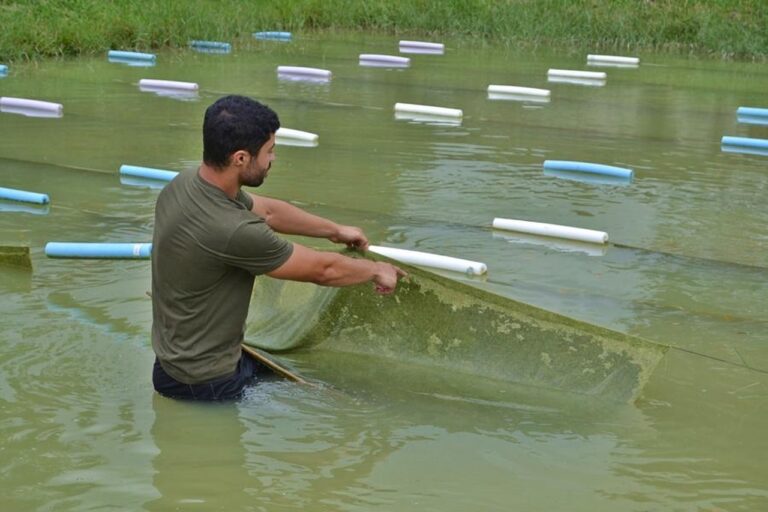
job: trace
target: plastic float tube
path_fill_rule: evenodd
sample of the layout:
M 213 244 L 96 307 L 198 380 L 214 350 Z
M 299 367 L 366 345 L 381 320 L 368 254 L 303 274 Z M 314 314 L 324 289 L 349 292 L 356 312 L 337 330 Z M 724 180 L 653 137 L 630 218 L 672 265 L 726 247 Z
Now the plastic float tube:
M 139 87 L 154 90 L 159 89 L 170 90 L 193 91 L 198 91 L 199 87 L 197 83 L 165 80 L 147 79 L 141 79 L 139 82 Z
M 424 51 L 437 52 L 444 52 L 444 44 L 440 43 L 417 41 L 403 40 L 399 40 L 399 47 L 401 51 L 406 50 Z
M 489 85 L 487 89 L 488 93 L 492 93 L 514 95 L 519 95 L 521 96 L 526 95 L 540 97 L 549 97 L 551 93 L 550 90 L 544 89 L 526 87 L 503 85 Z
M 608 55 L 587 54 L 587 62 L 599 62 L 615 64 L 638 65 L 639 63 L 639 58 L 635 57 L 616 56 Z
M 13 109 L 30 110 L 36 110 L 48 112 L 61 116 L 63 113 L 63 105 L 61 104 L 43 101 L 10 97 L 0 97 L 0 107 L 8 107 Z
M 607 74 L 604 72 L 582 71 L 578 70 L 567 70 L 550 68 L 547 73 L 548 77 L 563 78 L 570 78 L 600 81 L 606 80 Z
M 302 141 L 309 142 L 318 142 L 318 135 L 313 133 L 294 129 L 280 127 L 276 133 L 276 138 L 289 139 Z
M 170 181 L 176 177 L 179 173 L 174 171 L 151 168 L 129 165 L 121 165 L 119 172 L 121 176 L 126 176 L 163 181 Z
M 0 65 L 0 75 L 5 75 L 6 73 L 7 75 L 8 69 L 7 65 Z
M 768 108 L 763 108 L 745 107 L 741 106 L 743 107 L 738 107 L 737 111 L 737 115 L 741 116 L 768 117 Z
M 265 31 L 263 32 L 254 32 L 252 35 L 254 38 L 262 40 L 273 40 L 286 41 L 291 40 L 292 36 L 292 32 L 276 31 Z
M 608 242 L 608 234 L 604 232 L 580 228 L 551 224 L 519 220 L 500 218 L 494 218 L 492 225 L 494 229 L 499 229 L 524 233 L 591 243 L 604 244 Z
M 48 242 L 45 247 L 45 252 L 46 256 L 54 258 L 100 258 L 108 259 L 112 258 L 125 259 L 146 259 L 151 256 L 152 243 L 92 243 L 70 242 Z
M 359 54 L 359 60 L 360 64 L 369 63 L 374 63 L 379 65 L 406 66 L 410 66 L 410 58 L 397 56 L 378 54 Z
M 0 199 L 39 204 L 48 204 L 50 200 L 47 194 L 31 192 L 20 190 L 0 187 Z
M 194 40 L 189 42 L 189 46 L 196 48 L 208 49 L 221 50 L 225 52 L 231 51 L 231 45 L 230 43 L 214 41 Z
M 402 103 L 395 103 L 394 108 L 395 112 L 399 112 L 417 114 L 441 117 L 462 118 L 464 112 L 460 109 L 447 108 L 423 105 Z
M 277 71 L 279 75 L 290 75 L 307 77 L 317 79 L 323 79 L 327 80 L 331 79 L 332 75 L 331 71 L 323 69 L 317 68 L 294 66 L 278 66 Z
M 628 179 L 632 179 L 634 172 L 630 169 L 613 166 L 585 162 L 552 160 L 545 160 L 542 167 L 546 170 L 553 170 L 577 172 L 584 172 L 619 177 Z
M 146 61 L 151 62 L 155 62 L 156 58 L 156 54 L 129 51 L 125 51 L 111 50 L 108 53 L 108 58 L 112 59 Z
M 723 136 L 721 140 L 721 145 L 726 146 L 735 146 L 751 148 L 768 150 L 768 139 L 761 139 L 730 136 Z
M 429 267 L 475 275 L 480 275 L 487 272 L 487 268 L 486 264 L 479 262 L 446 256 L 422 252 L 378 246 L 373 245 L 368 247 L 369 251 L 392 259 L 398 261 L 409 264 Z

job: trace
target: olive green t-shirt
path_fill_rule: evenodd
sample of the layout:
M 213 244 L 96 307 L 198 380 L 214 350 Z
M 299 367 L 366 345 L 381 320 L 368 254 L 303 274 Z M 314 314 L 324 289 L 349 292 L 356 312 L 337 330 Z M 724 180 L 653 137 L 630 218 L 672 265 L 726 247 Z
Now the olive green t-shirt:
M 195 384 L 233 374 L 241 354 L 241 344 L 255 276 L 269 272 L 281 266 L 292 254 L 292 244 L 278 237 L 261 217 L 250 211 L 253 205 L 252 198 L 241 190 L 233 201 L 223 191 L 200 178 L 197 172 L 181 173 L 161 191 L 156 204 L 152 253 L 151 258 L 153 315 L 152 338 L 153 348 L 162 367 L 173 378 L 186 384 Z

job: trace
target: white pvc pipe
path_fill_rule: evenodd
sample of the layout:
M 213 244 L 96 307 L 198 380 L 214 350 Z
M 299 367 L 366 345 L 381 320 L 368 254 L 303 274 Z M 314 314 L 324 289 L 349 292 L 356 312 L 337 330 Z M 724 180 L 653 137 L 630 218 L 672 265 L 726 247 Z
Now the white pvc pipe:
M 359 54 L 359 63 L 375 63 L 384 65 L 405 66 L 410 65 L 410 58 L 398 56 L 375 54 Z
M 639 64 L 639 58 L 635 57 L 631 57 L 617 56 L 608 55 L 588 54 L 587 57 L 588 62 L 590 61 L 599 62 L 603 62 L 617 64 L 626 64 L 635 65 Z
M 503 85 L 488 85 L 488 93 L 494 93 L 514 95 L 526 95 L 542 97 L 549 97 L 551 93 L 550 90 L 544 89 L 526 87 Z
M 605 232 L 559 225 L 534 222 L 519 220 L 499 218 L 494 218 L 493 223 L 493 228 L 532 234 L 600 244 L 605 244 L 608 240 L 608 234 Z
M 406 49 L 428 50 L 435 51 L 444 51 L 444 44 L 440 43 L 418 41 L 402 40 L 398 42 L 401 49 L 405 48 Z
M 368 247 L 370 251 L 407 264 L 429 267 L 465 273 L 472 275 L 480 275 L 487 272 L 487 267 L 484 263 L 446 256 L 422 252 L 378 246 L 373 245 Z
M 574 70 L 553 69 L 553 68 L 548 70 L 548 77 L 576 78 L 580 79 L 597 80 L 605 80 L 608 75 L 604 72 L 597 72 Z
M 394 107 L 395 112 L 402 112 L 435 116 L 459 118 L 463 117 L 463 111 L 460 109 L 447 108 L 423 105 L 402 103 L 396 103 Z
M 14 109 L 29 110 L 37 110 L 54 113 L 59 116 L 63 114 L 63 105 L 61 104 L 43 101 L 10 97 L 0 97 L 0 106 Z
M 309 142 L 318 142 L 318 135 L 314 133 L 293 129 L 280 127 L 276 133 L 276 138 L 280 139 L 280 138 L 297 140 Z
M 197 83 L 176 81 L 149 79 L 141 79 L 139 82 L 139 87 L 151 89 L 166 89 L 173 90 L 196 91 L 200 88 Z
M 277 69 L 278 74 L 289 75 L 296 75 L 322 79 L 330 79 L 333 73 L 329 70 L 316 68 L 295 66 L 278 66 Z

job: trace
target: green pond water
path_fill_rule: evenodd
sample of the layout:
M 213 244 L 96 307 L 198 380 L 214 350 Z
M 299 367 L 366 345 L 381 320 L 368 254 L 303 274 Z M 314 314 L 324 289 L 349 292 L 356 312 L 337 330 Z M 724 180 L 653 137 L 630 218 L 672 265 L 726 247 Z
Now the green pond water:
M 96 58 L 13 66 L 0 83 L 0 95 L 62 102 L 62 118 L 38 118 L 0 112 L 0 186 L 49 193 L 52 205 L 38 208 L 0 200 L 0 245 L 29 245 L 33 270 L 0 267 L 0 483 L 3 510 L 291 510 L 759 511 L 768 509 L 768 209 L 768 156 L 722 151 L 722 135 L 768 138 L 768 126 L 737 123 L 737 106 L 768 107 L 768 69 L 760 64 L 708 61 L 643 52 L 638 69 L 587 67 L 585 55 L 448 44 L 445 55 L 412 55 L 409 69 L 359 67 L 359 53 L 398 54 L 397 38 L 352 34 L 296 38 L 291 44 L 242 40 L 227 56 L 183 51 L 160 53 L 155 67 L 131 67 Z M 211 101 L 227 93 L 247 94 L 276 109 L 284 127 L 319 133 L 318 147 L 278 146 L 277 160 L 261 193 L 289 200 L 314 213 L 363 227 L 374 243 L 483 261 L 490 269 L 483 278 L 441 273 L 467 285 L 595 325 L 671 347 L 632 403 L 501 378 L 500 362 L 488 353 L 489 371 L 463 372 L 388 344 L 348 350 L 354 339 L 284 353 L 281 358 L 320 387 L 271 382 L 255 387 L 238 403 L 207 405 L 174 402 L 155 395 L 151 385 L 149 262 L 47 259 L 42 249 L 47 241 L 150 242 L 157 189 L 122 184 L 117 170 L 124 163 L 179 171 L 195 169 L 200 157 L 202 114 Z M 611 243 L 603 248 L 490 230 L 494 216 L 608 231 Z M 633 168 L 632 183 L 596 183 L 546 175 L 541 168 L 545 159 L 586 161 Z M 396 101 L 464 109 L 462 123 L 428 123 L 394 119 Z M 547 103 L 488 99 L 489 83 L 552 89 Z M 200 93 L 185 99 L 139 90 L 142 77 L 198 82 Z M 601 70 L 609 75 L 603 86 L 546 82 L 548 68 Z M 276 65 L 314 66 L 334 71 L 327 84 L 278 80 Z M 266 305 L 255 296 L 247 336 L 255 342 Z M 392 316 L 393 340 L 397 331 L 397 308 L 390 303 L 377 314 Z

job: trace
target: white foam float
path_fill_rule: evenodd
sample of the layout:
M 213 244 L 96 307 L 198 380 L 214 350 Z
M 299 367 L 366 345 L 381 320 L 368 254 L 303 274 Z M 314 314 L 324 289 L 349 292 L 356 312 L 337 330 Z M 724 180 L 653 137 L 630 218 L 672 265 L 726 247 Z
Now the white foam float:
M 285 76 L 327 81 L 331 79 L 333 73 L 329 70 L 309 67 L 291 66 L 278 66 L 277 69 L 278 76 Z
M 368 247 L 368 251 L 408 264 L 430 267 L 439 269 L 465 273 L 472 275 L 481 275 L 487 273 L 487 267 L 484 263 L 447 256 L 423 252 L 378 246 L 373 245 Z
M 141 79 L 139 82 L 140 89 L 153 90 L 151 91 L 160 90 L 170 90 L 192 92 L 198 91 L 199 87 L 197 83 L 189 82 L 164 80 L 150 79 Z
M 494 229 L 499 229 L 531 234 L 535 235 L 566 239 L 599 244 L 604 244 L 608 242 L 608 234 L 604 232 L 580 228 L 520 220 L 500 218 L 494 218 L 492 225 Z
M 399 43 L 399 50 L 401 53 L 432 54 L 444 54 L 444 44 L 440 43 L 428 42 L 421 41 L 401 40 Z
M 493 93 L 514 95 L 527 96 L 546 97 L 550 97 L 551 92 L 547 89 L 505 85 L 489 85 L 487 89 L 489 93 Z
M 463 118 L 463 111 L 460 109 L 440 107 L 424 105 L 404 103 L 395 103 L 394 108 L 395 112 L 430 116 L 445 118 Z
M 548 78 L 563 78 L 578 79 L 598 81 L 605 81 L 608 75 L 604 72 L 556 69 L 552 68 L 547 71 Z
M 410 66 L 410 58 L 405 57 L 379 54 L 359 54 L 359 65 L 363 66 L 380 67 L 406 67 Z
M 63 105 L 58 103 L 21 98 L 9 97 L 0 97 L 0 106 L 4 111 L 16 113 L 30 112 L 33 116 L 35 112 L 42 113 L 46 113 L 51 115 L 41 117 L 61 117 L 63 114 Z
M 317 146 L 319 138 L 317 134 L 299 130 L 280 127 L 276 133 L 276 144 L 281 145 L 312 147 Z
M 616 64 L 634 66 L 639 65 L 640 58 L 635 57 L 617 56 L 609 55 L 587 54 L 587 64 Z

